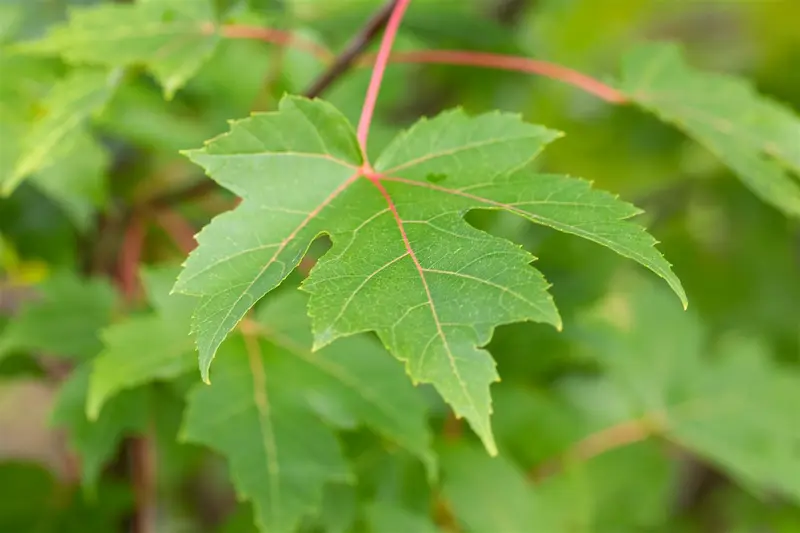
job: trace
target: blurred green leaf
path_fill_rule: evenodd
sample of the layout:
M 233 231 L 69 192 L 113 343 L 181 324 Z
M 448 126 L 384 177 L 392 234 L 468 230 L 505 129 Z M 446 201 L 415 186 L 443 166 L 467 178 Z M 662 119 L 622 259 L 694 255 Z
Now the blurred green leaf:
M 14 351 L 29 351 L 42 352 L 46 355 L 81 360 L 89 359 L 98 353 L 102 346 L 99 337 L 100 330 L 110 323 L 116 302 L 116 294 L 112 287 L 100 278 L 85 279 L 65 271 L 55 273 L 40 286 L 36 288 L 34 299 L 27 302 L 0 334 L 0 357 Z
M 419 533 L 440 533 L 441 531 L 428 517 L 415 514 L 407 510 L 397 506 L 393 502 L 379 501 L 370 505 L 367 509 L 367 516 L 371 533 L 392 533 L 400 531 Z
M 778 365 L 772 361 L 769 352 L 755 342 L 734 336 L 713 350 L 709 345 L 704 328 L 695 315 L 673 310 L 663 292 L 644 283 L 636 292 L 620 302 L 621 307 L 614 321 L 619 329 L 605 331 L 595 338 L 593 351 L 607 370 L 606 380 L 598 383 L 607 403 L 615 402 L 625 410 L 613 416 L 618 421 L 628 416 L 638 419 L 655 434 L 660 434 L 724 469 L 746 485 L 761 490 L 776 490 L 800 500 L 800 415 L 794 407 L 800 402 L 800 376 L 794 368 Z M 597 402 L 587 397 L 584 405 Z
M 52 423 L 57 427 L 65 428 L 68 432 L 70 447 L 81 457 L 81 473 L 82 483 L 90 494 L 95 494 L 97 484 L 103 468 L 113 456 L 122 438 L 130 434 L 143 432 L 147 429 L 149 402 L 146 389 L 139 389 L 125 392 L 106 403 L 96 420 L 89 420 L 86 416 L 86 404 L 92 363 L 87 362 L 75 369 L 61 387 L 52 416 Z
M 191 297 L 168 294 L 178 271 L 175 267 L 143 270 L 142 275 L 149 299 L 155 308 L 155 312 L 129 318 L 102 331 L 103 351 L 93 360 L 93 369 L 90 380 L 86 410 L 89 419 L 96 419 L 105 403 L 122 390 L 132 388 L 154 380 L 166 380 L 179 376 L 193 367 L 195 363 L 195 353 L 193 341 L 189 335 L 191 311 L 195 303 Z
M 49 33 L 41 40 L 22 43 L 16 49 L 29 54 L 59 55 L 71 63 L 89 64 L 119 67 L 142 64 L 152 72 L 163 86 L 166 98 L 171 99 L 175 93 L 197 70 L 213 51 L 219 39 L 210 0 L 177 1 L 169 0 L 146 0 L 131 4 L 105 4 L 71 9 L 68 23 L 50 29 Z
M 800 120 L 795 111 L 757 93 L 746 80 L 725 75 L 702 72 L 687 65 L 678 46 L 673 44 L 651 44 L 637 46 L 625 57 L 621 87 L 633 101 L 652 112 L 664 120 L 675 124 L 721 159 L 758 196 L 789 214 L 800 217 L 800 183 L 785 170 L 800 175 Z
M 77 156 L 69 154 L 71 150 L 85 147 L 69 136 L 81 135 L 81 129 L 90 116 L 100 111 L 109 99 L 122 74 L 118 71 L 104 72 L 93 70 L 75 70 L 52 88 L 41 104 L 41 113 L 25 132 L 19 142 L 19 152 L 15 158 L 15 162 L 9 173 L 1 177 L 2 193 L 7 196 L 29 175 L 50 166 L 59 165 L 59 160 Z M 75 184 L 73 180 L 72 187 L 68 187 L 69 193 L 75 193 Z M 68 161 L 67 165 L 75 165 L 74 161 Z M 66 185 L 61 183 L 58 187 L 62 188 Z
M 213 384 L 198 386 L 191 394 L 183 432 L 186 439 L 213 447 L 228 458 L 237 490 L 254 504 L 258 523 L 263 531 L 292 531 L 302 518 L 310 514 L 323 503 L 323 487 L 329 483 L 351 481 L 351 474 L 330 425 L 351 429 L 355 423 L 362 423 L 428 461 L 433 460 L 427 446 L 430 438 L 425 424 L 424 407 L 403 375 L 400 366 L 368 339 L 354 338 L 339 342 L 319 352 L 310 352 L 311 334 L 308 320 L 298 310 L 305 308 L 305 298 L 291 293 L 269 302 L 257 315 L 257 323 L 248 326 L 249 334 L 234 336 L 221 347 L 223 354 Z

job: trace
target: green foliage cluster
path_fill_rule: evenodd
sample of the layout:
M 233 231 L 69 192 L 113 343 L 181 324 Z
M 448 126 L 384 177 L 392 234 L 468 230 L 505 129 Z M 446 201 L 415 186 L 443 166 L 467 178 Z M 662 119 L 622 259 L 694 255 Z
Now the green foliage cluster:
M 383 2 L 368 0 L 41 0 L 5 0 L 0 7 L 0 532 L 267 533 L 788 533 L 800 531 L 800 121 L 799 4 L 790 0 L 716 5 L 646 0 L 501 1 L 405 0 L 385 3 L 383 34 L 369 31 L 347 69 L 335 65 Z M 311 87 L 322 87 L 319 99 L 303 96 Z

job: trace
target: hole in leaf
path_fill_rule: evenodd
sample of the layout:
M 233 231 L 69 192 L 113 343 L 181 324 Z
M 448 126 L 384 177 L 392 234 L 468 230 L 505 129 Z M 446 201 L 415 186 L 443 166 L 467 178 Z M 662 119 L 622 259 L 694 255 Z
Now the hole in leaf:
M 431 173 L 426 176 L 426 180 L 432 183 L 440 183 L 444 181 L 447 177 L 447 175 L 442 173 Z

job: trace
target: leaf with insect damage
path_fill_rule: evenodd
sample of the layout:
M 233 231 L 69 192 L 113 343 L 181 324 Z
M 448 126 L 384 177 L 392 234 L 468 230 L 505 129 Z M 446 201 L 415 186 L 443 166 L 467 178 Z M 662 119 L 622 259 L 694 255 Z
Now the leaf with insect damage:
M 522 122 L 516 115 L 495 113 L 470 118 L 459 109 L 419 123 L 389 145 L 373 167 L 364 164 L 352 127 L 336 109 L 321 101 L 286 96 L 277 112 L 261 114 L 233 123 L 230 132 L 210 141 L 205 148 L 187 152 L 215 181 L 244 198 L 239 208 L 218 217 L 198 234 L 198 248 L 190 255 L 174 289 L 200 298 L 194 318 L 204 379 L 217 347 L 255 303 L 287 277 L 319 234 L 329 234 L 334 246 L 318 263 L 302 286 L 311 295 L 309 308 L 317 349 L 339 338 L 365 331 L 375 331 L 392 353 L 404 362 L 413 382 L 432 383 L 459 416 L 467 419 L 493 455 L 496 451 L 489 420 L 491 411 L 489 385 L 497 379 L 494 363 L 484 349 L 497 325 L 527 320 L 562 325 L 542 274 L 529 265 L 535 258 L 515 244 L 478 230 L 466 223 L 463 217 L 471 209 L 503 209 L 534 222 L 595 241 L 641 263 L 666 279 L 684 301 L 682 286 L 643 228 L 626 220 L 639 212 L 636 208 L 575 178 L 535 173 L 527 164 L 560 133 Z

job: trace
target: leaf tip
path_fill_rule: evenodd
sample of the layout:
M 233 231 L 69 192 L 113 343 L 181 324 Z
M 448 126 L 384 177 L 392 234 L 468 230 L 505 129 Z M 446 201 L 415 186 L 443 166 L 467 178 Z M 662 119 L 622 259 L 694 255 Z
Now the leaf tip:
M 490 436 L 488 440 L 484 440 L 484 445 L 488 454 L 492 457 L 498 457 L 498 450 L 494 438 Z
M 96 422 L 99 416 L 100 410 L 102 405 L 101 400 L 97 399 L 94 395 L 90 395 L 87 402 L 86 409 L 86 416 L 88 420 L 92 422 Z
M 335 340 L 336 336 L 332 328 L 328 327 L 323 331 L 315 334 L 314 337 L 312 347 L 312 351 L 316 352 L 321 349 L 328 345 Z
M 209 373 L 210 365 L 210 361 L 206 363 L 201 362 L 200 367 L 201 381 L 206 385 L 211 385 L 210 377 Z

